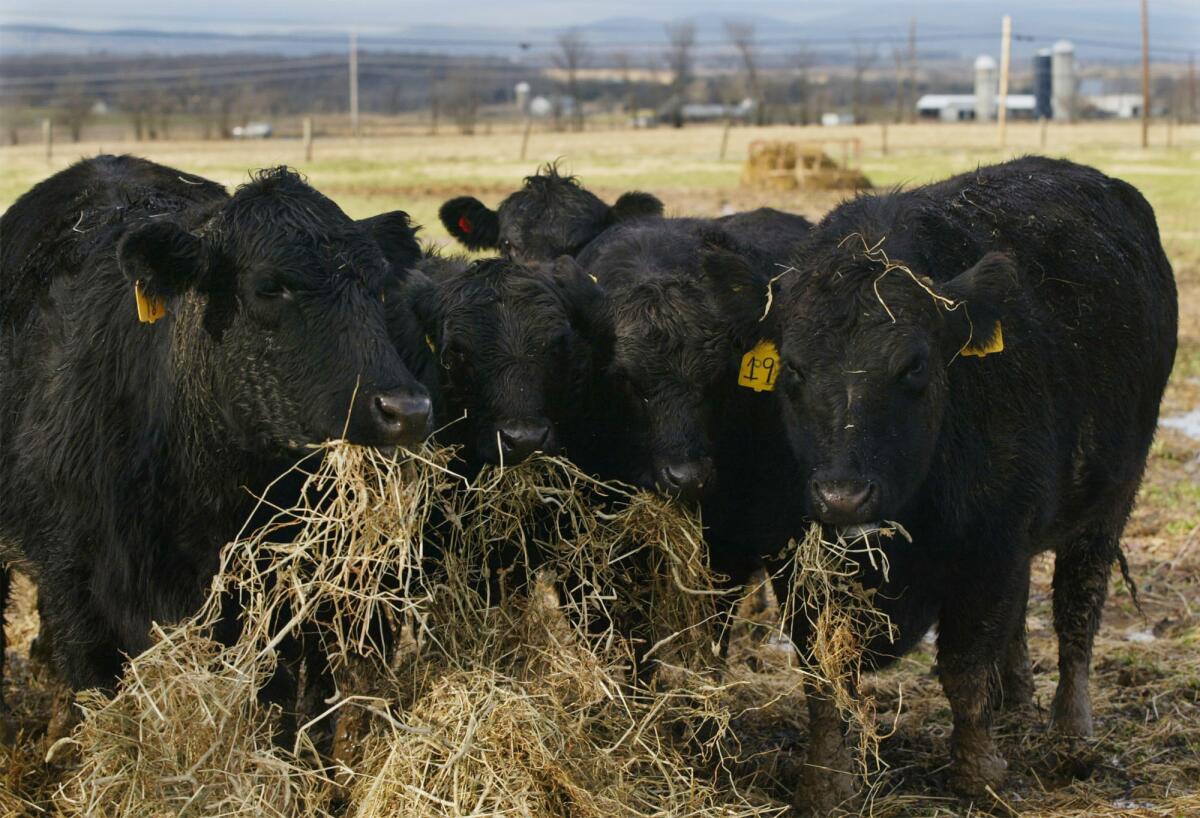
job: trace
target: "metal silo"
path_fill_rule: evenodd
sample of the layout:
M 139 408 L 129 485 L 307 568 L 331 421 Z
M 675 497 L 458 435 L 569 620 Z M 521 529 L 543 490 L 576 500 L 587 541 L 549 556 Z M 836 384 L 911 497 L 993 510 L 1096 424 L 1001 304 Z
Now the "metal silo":
M 1052 104 L 1052 53 L 1050 49 L 1040 49 L 1034 57 L 1034 77 L 1035 117 L 1039 119 L 1050 119 L 1053 113 Z
M 1068 41 L 1062 40 L 1054 44 L 1052 51 L 1052 100 L 1053 118 L 1057 121 L 1071 121 L 1074 117 L 1076 88 L 1074 58 L 1074 46 Z

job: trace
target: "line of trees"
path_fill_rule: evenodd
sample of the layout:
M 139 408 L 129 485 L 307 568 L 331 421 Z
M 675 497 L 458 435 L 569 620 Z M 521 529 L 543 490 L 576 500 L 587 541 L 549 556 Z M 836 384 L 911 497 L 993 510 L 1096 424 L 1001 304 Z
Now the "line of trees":
M 685 104 L 718 100 L 732 107 L 745 98 L 753 100 L 752 123 L 809 124 L 827 109 L 849 112 L 856 121 L 912 121 L 919 91 L 915 22 L 906 37 L 886 50 L 877 42 L 857 40 L 835 65 L 825 56 L 798 45 L 785 60 L 763 45 L 753 24 L 729 20 L 723 29 L 729 46 L 724 57 L 705 56 L 705 67 L 719 66 L 720 70 L 697 72 L 697 29 L 690 21 L 665 25 L 663 51 L 646 56 L 625 50 L 598 53 L 578 28 L 560 32 L 548 60 L 540 65 L 497 58 L 372 52 L 359 55 L 359 97 L 361 111 L 388 114 L 426 112 L 432 133 L 445 122 L 463 133 L 475 133 L 484 115 L 507 110 L 514 117 L 513 86 L 520 80 L 551 102 L 551 124 L 557 129 L 583 130 L 587 110 L 621 112 L 628 118 L 648 108 L 674 127 L 683 127 Z M 10 141 L 18 140 L 21 127 L 51 109 L 62 134 L 77 141 L 100 109 L 125 120 L 135 140 L 168 138 L 184 124 L 190 134 L 219 139 L 248 119 L 344 112 L 348 101 L 345 55 L 334 54 L 287 61 L 278 56 L 241 54 L 169 57 L 55 56 L 0 58 L 0 74 L 7 80 L 0 92 L 0 118 Z M 1180 115 L 1196 118 L 1195 79 L 1160 76 L 1154 80 L 1154 96 Z M 971 72 L 947 60 L 940 78 L 927 65 L 924 81 L 944 92 L 971 92 Z M 601 76 L 586 70 L 599 66 L 609 69 Z

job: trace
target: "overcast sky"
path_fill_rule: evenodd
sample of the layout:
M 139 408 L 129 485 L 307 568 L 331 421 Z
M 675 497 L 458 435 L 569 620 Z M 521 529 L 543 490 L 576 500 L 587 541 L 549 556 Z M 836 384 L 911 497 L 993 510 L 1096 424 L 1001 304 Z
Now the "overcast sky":
M 378 26 L 399 27 L 415 24 L 563 27 L 613 17 L 634 17 L 667 20 L 707 14 L 765 16 L 794 21 L 859 7 L 873 11 L 869 22 L 878 25 L 891 9 L 898 23 L 907 20 L 910 6 L 906 3 L 883 3 L 879 0 L 849 0 L 809 2 L 794 0 L 661 0 L 654 3 L 634 0 L 609 0 L 605 2 L 565 2 L 558 0 L 318 0 L 209 0 L 172 9 L 171 4 L 130 0 L 48 0 L 43 5 L 29 0 L 0 0 L 0 15 L 8 22 L 36 22 L 89 26 L 138 26 L 173 28 L 200 23 L 206 26 L 240 24 L 248 28 L 286 26 Z M 1022 8 L 1078 9 L 1081 13 L 1127 9 L 1135 16 L 1139 0 L 1010 0 L 1004 4 L 982 0 L 946 0 L 946 7 L 976 6 L 1019 15 Z M 1200 14 L 1199 0 L 1151 0 L 1152 14 Z

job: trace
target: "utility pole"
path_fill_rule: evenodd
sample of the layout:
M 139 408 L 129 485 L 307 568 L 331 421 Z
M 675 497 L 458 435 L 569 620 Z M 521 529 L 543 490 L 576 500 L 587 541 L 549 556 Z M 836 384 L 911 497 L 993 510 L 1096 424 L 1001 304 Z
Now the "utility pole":
M 358 83 L 358 63 L 357 34 L 356 30 L 351 30 L 349 37 L 349 88 L 350 118 L 351 132 L 354 137 L 359 137 L 359 106 Z
M 1007 103 L 1010 63 L 1011 39 L 1011 18 L 1008 14 L 1002 18 L 1002 35 L 1001 58 L 997 115 L 998 120 L 999 143 L 1001 148 L 1005 147 L 1006 135 L 1006 123 Z
M 1142 65 L 1142 120 L 1141 145 L 1144 150 L 1148 147 L 1148 135 L 1150 111 L 1149 57 L 1148 16 L 1148 0 L 1141 0 Z
M 1190 118 L 1192 122 L 1197 122 L 1197 111 L 1196 76 L 1195 65 L 1195 54 L 1194 52 L 1189 55 L 1189 79 L 1188 83 L 1189 105 L 1188 109 Z
M 910 104 L 906 117 L 911 121 L 915 121 L 915 106 L 917 98 L 917 55 L 916 20 L 915 16 L 910 18 L 908 42 L 908 63 L 909 75 L 908 79 L 909 91 L 906 99 Z

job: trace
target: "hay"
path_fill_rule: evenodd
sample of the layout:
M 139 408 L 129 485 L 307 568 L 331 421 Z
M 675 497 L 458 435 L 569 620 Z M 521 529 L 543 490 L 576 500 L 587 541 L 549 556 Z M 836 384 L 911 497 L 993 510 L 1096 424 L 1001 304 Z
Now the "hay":
M 83 694 L 84 721 L 70 741 L 83 762 L 58 792 L 54 803 L 62 815 L 446 815 L 778 815 L 780 804 L 740 788 L 730 775 L 738 760 L 738 743 L 728 730 L 736 697 L 720 676 L 716 578 L 709 573 L 699 523 L 663 500 L 592 480 L 564 461 L 545 459 L 484 474 L 470 487 L 447 471 L 445 451 L 391 461 L 367 449 L 329 445 L 306 477 L 301 502 L 226 547 L 208 602 L 191 622 L 156 630 L 153 648 L 133 659 L 114 696 Z M 300 634 L 319 634 L 337 690 L 321 713 L 309 713 L 288 748 L 278 746 L 281 708 L 260 703 L 259 691 L 279 666 L 281 650 Z M 241 611 L 241 636 L 229 646 L 210 638 L 231 599 Z M 318 763 L 319 725 L 330 713 L 339 720 L 332 766 Z
M 840 165 L 825 153 L 820 144 L 810 144 L 782 141 L 756 140 L 750 144 L 747 159 L 743 166 L 740 182 L 741 186 L 763 190 L 789 191 L 798 190 L 854 190 L 869 189 L 873 186 L 861 171 Z
M 890 569 L 881 541 L 899 536 L 909 539 L 907 532 L 895 522 L 877 528 L 832 530 L 813 521 L 802 540 L 792 542 L 784 556 L 791 562 L 784 569 L 791 585 L 781 621 L 788 624 L 796 616 L 805 616 L 810 626 L 809 644 L 794 646 L 804 666 L 809 669 L 822 692 L 830 697 L 841 714 L 858 730 L 858 770 L 866 781 L 884 764 L 879 755 L 879 743 L 885 736 L 879 732 L 874 696 L 860 694 L 859 683 L 869 643 L 880 636 L 893 643 L 899 633 L 886 615 L 872 604 L 875 589 L 863 586 L 861 564 L 865 562 L 886 581 Z

